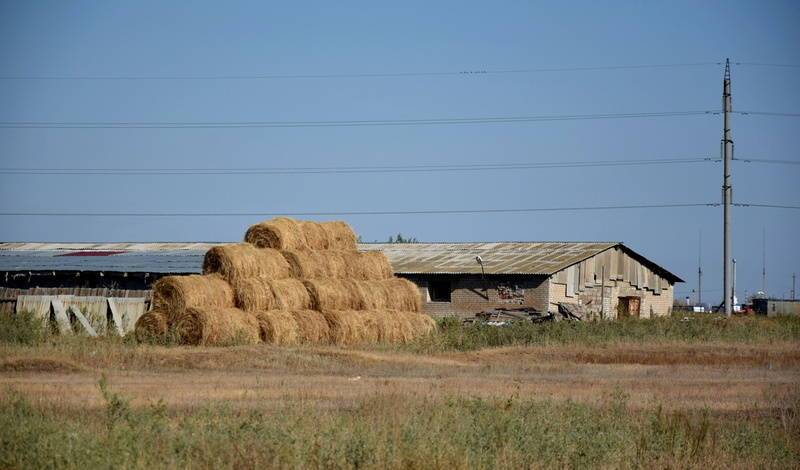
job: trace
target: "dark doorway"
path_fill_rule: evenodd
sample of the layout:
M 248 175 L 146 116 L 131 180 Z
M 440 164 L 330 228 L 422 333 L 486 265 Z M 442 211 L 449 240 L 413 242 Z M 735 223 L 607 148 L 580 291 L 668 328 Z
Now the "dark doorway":
M 639 317 L 640 315 L 641 299 L 638 297 L 631 296 L 633 297 L 619 297 L 618 311 L 619 317 Z
M 428 282 L 428 289 L 429 297 L 431 302 L 451 302 L 451 284 L 449 280 L 433 280 Z

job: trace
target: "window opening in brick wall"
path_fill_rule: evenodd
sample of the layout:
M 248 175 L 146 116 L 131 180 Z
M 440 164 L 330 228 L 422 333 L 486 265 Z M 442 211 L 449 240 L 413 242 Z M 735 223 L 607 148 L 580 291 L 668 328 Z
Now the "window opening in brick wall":
M 451 284 L 449 280 L 437 280 L 428 282 L 428 293 L 431 302 L 451 302 Z

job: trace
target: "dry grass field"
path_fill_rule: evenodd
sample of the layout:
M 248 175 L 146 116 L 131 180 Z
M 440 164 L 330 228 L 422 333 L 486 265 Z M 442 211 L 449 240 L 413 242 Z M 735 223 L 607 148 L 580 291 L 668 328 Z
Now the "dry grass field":
M 266 345 L 217 348 L 138 345 L 121 339 L 51 338 L 0 343 L 0 467 L 279 467 L 378 468 L 625 467 L 796 468 L 800 466 L 800 321 L 765 319 L 717 320 L 697 317 L 683 323 L 680 318 L 601 325 L 532 325 L 501 331 L 445 323 L 437 334 L 408 345 L 342 348 L 330 346 L 275 347 Z

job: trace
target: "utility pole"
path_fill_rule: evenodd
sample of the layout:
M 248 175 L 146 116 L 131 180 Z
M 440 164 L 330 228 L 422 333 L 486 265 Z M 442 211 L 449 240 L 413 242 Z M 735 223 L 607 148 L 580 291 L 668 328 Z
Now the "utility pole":
M 723 137 L 722 141 L 723 149 L 723 183 L 722 187 L 723 205 L 723 256 L 724 260 L 723 275 L 724 311 L 726 316 L 732 316 L 733 300 L 733 294 L 731 271 L 731 216 L 732 194 L 731 171 L 731 164 L 733 149 L 733 143 L 730 125 L 730 115 L 732 108 L 730 64 L 729 59 L 726 59 L 723 86 Z
M 735 309 L 736 301 L 736 258 L 732 259 L 732 268 L 733 272 L 732 281 L 732 295 L 731 293 L 732 304 Z
M 795 289 L 796 273 L 793 273 L 792 276 L 792 282 L 791 299 L 794 300 L 795 300 L 795 296 L 796 292 Z
M 765 227 L 762 227 L 762 292 L 766 293 L 766 253 L 765 232 Z
M 699 231 L 698 252 L 698 276 L 697 299 L 697 304 L 698 306 L 702 305 L 702 230 Z

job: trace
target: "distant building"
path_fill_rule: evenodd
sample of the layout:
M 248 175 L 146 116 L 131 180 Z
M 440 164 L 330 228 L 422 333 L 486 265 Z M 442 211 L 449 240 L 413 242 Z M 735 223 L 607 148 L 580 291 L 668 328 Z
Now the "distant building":
M 497 243 L 448 243 L 360 244 L 360 250 L 380 250 L 386 254 L 396 274 L 412 281 L 419 287 L 425 312 L 435 316 L 453 315 L 466 316 L 491 308 L 531 308 L 543 312 L 556 312 L 560 303 L 579 303 L 595 315 L 610 318 L 627 315 L 645 318 L 670 314 L 673 302 L 673 286 L 680 278 L 619 242 L 501 242 Z M 0 243 L 0 311 L 9 310 L 16 297 L 23 294 L 140 297 L 149 298 L 152 282 L 165 275 L 201 273 L 204 253 L 218 243 Z
M 777 299 L 761 298 L 753 298 L 753 310 L 757 315 L 774 316 L 782 316 L 787 315 L 800 316 L 800 300 Z

